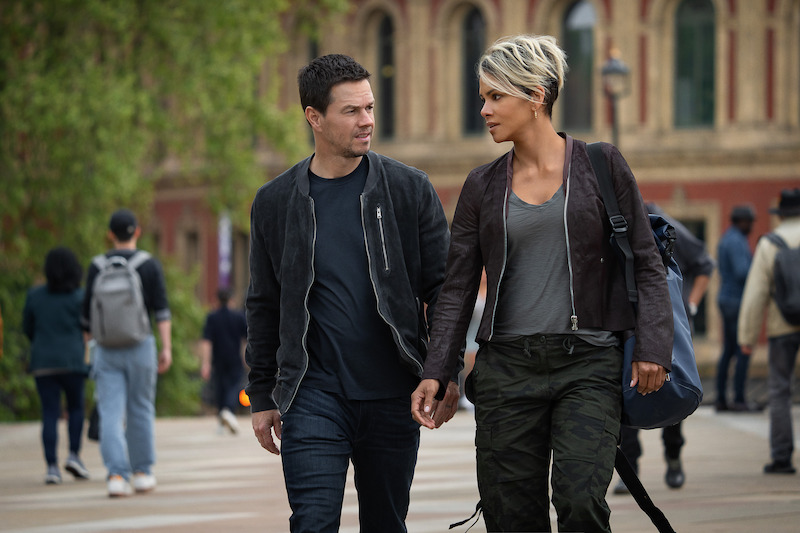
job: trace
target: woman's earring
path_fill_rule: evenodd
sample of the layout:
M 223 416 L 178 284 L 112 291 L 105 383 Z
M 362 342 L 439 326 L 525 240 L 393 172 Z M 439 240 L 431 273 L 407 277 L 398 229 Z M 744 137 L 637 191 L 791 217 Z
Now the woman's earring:
M 536 110 L 534 110 L 534 118 L 537 119 L 538 119 L 538 111 Z

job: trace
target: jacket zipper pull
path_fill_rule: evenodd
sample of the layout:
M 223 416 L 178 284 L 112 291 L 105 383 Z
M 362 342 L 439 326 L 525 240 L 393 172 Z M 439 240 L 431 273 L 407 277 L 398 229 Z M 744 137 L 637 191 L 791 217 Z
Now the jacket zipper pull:
M 382 213 L 381 208 L 382 207 L 378 206 L 376 211 L 377 219 L 382 219 Z
M 578 318 L 576 315 L 572 315 L 571 318 L 571 324 L 572 322 L 571 329 L 573 331 L 577 331 L 578 329 L 578 327 L 577 322 Z

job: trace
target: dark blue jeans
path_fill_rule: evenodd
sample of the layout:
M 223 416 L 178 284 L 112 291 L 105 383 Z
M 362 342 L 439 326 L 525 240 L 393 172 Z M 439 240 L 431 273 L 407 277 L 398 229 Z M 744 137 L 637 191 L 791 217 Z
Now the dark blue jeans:
M 281 454 L 288 497 L 292 512 L 290 522 L 291 532 L 338 532 L 348 467 L 353 462 L 355 485 L 358 493 L 360 528 L 361 533 L 381 533 L 406 532 L 405 521 L 409 504 L 409 493 L 417 458 L 419 442 L 419 426 L 410 415 L 410 396 L 384 400 L 364 401 L 348 400 L 340 395 L 301 386 L 289 410 L 282 417 Z
M 61 394 L 63 389 L 66 399 L 68 419 L 69 450 L 78 455 L 81 447 L 81 437 L 85 415 L 84 410 L 84 391 L 85 375 L 80 373 L 62 373 L 35 377 L 35 381 L 41 404 L 42 412 L 42 430 L 41 434 L 45 458 L 48 465 L 57 464 L 57 444 L 58 440 L 57 425 L 62 412 L 61 405 Z
M 735 403 L 745 403 L 745 388 L 750 357 L 742 353 L 737 341 L 738 326 L 739 304 L 718 303 L 723 321 L 723 350 L 719 360 L 717 371 L 717 394 L 716 401 L 721 404 L 727 404 L 726 393 L 729 370 L 732 359 L 736 358 L 733 382 Z

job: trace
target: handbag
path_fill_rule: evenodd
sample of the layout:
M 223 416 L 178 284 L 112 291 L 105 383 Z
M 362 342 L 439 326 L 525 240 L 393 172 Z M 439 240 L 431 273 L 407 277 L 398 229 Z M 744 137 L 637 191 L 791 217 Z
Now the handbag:
M 674 328 L 672 358 L 672 368 L 664 384 L 659 391 L 643 396 L 630 386 L 635 336 L 631 336 L 624 342 L 623 373 L 622 383 L 623 393 L 622 424 L 633 427 L 647 429 L 674 425 L 694 412 L 702 400 L 703 392 L 695 359 L 689 323 L 682 299 L 682 277 L 679 267 L 672 257 L 676 234 L 674 229 L 663 217 L 651 214 L 649 218 L 654 237 L 665 267 L 673 315 Z M 623 265 L 629 301 L 635 306 L 638 300 L 634 275 L 633 254 L 627 236 L 627 221 L 620 213 L 608 166 L 598 143 L 587 144 L 587 151 L 599 184 L 605 206 L 613 231 L 611 238 L 612 246 L 618 251 Z M 640 508 L 645 512 L 660 533 L 676 533 L 664 514 L 654 503 L 638 477 L 636 472 L 619 447 L 616 449 L 615 468 Z
M 703 391 L 696 363 L 688 318 L 682 301 L 682 287 L 683 279 L 679 268 L 672 255 L 676 234 L 674 229 L 662 216 L 650 214 L 650 222 L 654 237 L 665 265 L 673 316 L 674 330 L 672 356 L 672 368 L 663 386 L 656 392 L 643 396 L 630 386 L 635 336 L 628 338 L 624 344 L 623 375 L 622 379 L 623 397 L 622 424 L 631 427 L 643 429 L 661 428 L 676 424 L 694 412 L 702 401 Z M 593 142 L 586 146 L 599 184 L 605 207 L 613 229 L 611 238 L 612 244 L 622 258 L 629 301 L 635 306 L 638 299 L 634 274 L 633 255 L 627 235 L 627 223 L 620 212 L 607 164 L 598 144 Z

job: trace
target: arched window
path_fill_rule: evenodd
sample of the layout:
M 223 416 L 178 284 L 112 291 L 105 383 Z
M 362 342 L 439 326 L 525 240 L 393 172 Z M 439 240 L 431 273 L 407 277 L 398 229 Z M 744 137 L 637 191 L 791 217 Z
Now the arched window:
M 592 126 L 594 65 L 594 30 L 597 20 L 593 5 L 587 0 L 578 0 L 566 11 L 562 31 L 563 38 L 562 44 L 568 58 L 570 68 L 560 101 L 559 109 L 563 112 L 563 128 L 567 130 L 590 130 Z
M 479 86 L 476 74 L 476 66 L 485 48 L 486 26 L 483 16 L 478 8 L 474 7 L 467 12 L 463 22 L 463 29 L 461 37 L 462 43 L 462 56 L 463 60 L 462 69 L 462 117 L 463 133 L 468 134 L 478 134 L 483 132 L 485 127 L 480 112 L 482 105 L 479 95 Z
M 395 61 L 394 38 L 394 25 L 390 16 L 385 15 L 377 27 L 378 33 L 377 37 L 378 91 L 379 99 L 376 103 L 376 110 L 378 115 L 376 118 L 379 135 L 385 139 L 393 138 L 395 131 Z
M 674 94 L 674 122 L 676 127 L 693 127 L 712 126 L 714 119 L 715 34 L 714 9 L 711 0 L 683 0 L 678 6 L 675 19 L 675 71 Z

